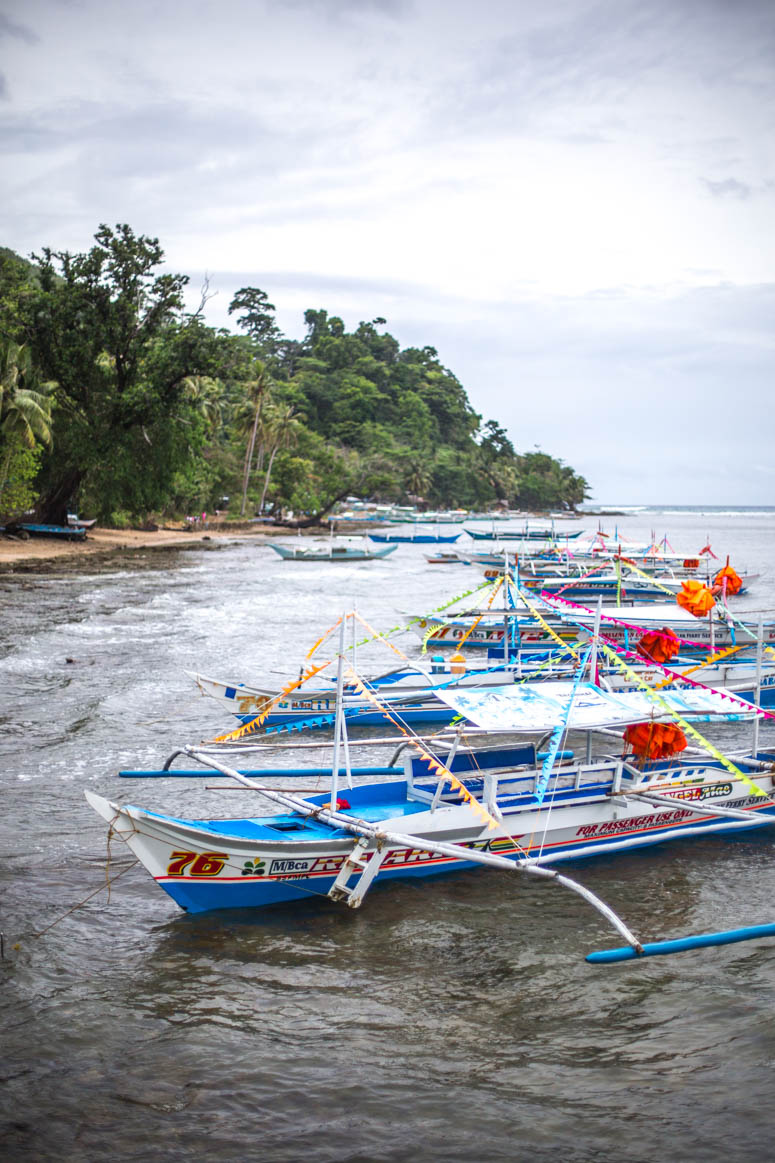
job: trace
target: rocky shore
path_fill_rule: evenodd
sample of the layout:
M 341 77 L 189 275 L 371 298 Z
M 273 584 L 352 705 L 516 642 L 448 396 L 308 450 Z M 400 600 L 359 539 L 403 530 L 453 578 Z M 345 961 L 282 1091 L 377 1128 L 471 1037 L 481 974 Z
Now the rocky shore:
M 225 543 L 237 540 L 250 540 L 268 534 L 278 535 L 278 531 L 270 526 L 254 525 L 229 526 L 224 524 L 190 531 L 159 528 L 155 531 L 135 530 L 119 530 L 94 527 L 88 530 L 85 540 L 73 541 L 34 535 L 25 538 L 0 534 L 0 574 L 60 571 L 94 566 L 113 560 L 118 556 L 135 556 L 159 550 L 170 550 L 198 548 L 216 548 Z

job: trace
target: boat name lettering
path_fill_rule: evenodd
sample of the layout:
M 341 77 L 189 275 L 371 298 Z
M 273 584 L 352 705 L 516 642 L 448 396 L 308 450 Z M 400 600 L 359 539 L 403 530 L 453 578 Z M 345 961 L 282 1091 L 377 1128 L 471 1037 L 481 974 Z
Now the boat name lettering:
M 704 785 L 665 793 L 672 799 L 691 801 L 702 801 L 706 799 L 732 795 L 732 783 L 721 784 Z
M 269 875 L 284 875 L 296 873 L 308 873 L 315 863 L 314 859 L 308 858 L 296 859 L 284 858 L 282 859 L 272 859 L 269 869 Z
M 634 830 L 639 831 L 684 819 L 694 815 L 691 811 L 684 809 L 675 810 L 646 816 L 632 816 L 616 820 L 612 820 L 597 824 L 586 825 L 578 829 L 576 835 L 582 838 L 596 837 Z
M 425 861 L 437 859 L 435 854 L 419 849 L 398 849 L 389 852 L 386 857 L 383 863 L 383 867 L 388 867 L 406 864 L 413 864 Z
M 310 870 L 316 874 L 323 873 L 338 873 L 344 860 L 344 856 L 331 856 L 329 857 L 320 857 L 316 859 Z

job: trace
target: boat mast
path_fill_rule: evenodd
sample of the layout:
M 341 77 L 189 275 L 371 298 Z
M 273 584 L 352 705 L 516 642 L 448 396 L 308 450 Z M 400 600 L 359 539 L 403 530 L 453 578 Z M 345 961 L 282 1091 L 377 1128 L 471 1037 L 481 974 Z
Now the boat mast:
M 335 812 L 338 790 L 339 762 L 340 748 L 344 719 L 343 696 L 344 674 L 344 644 L 346 615 L 342 613 L 340 626 L 336 697 L 335 735 L 331 776 L 331 807 Z M 349 749 L 345 747 L 346 755 Z
M 761 708 L 761 681 L 763 646 L 763 617 L 760 613 L 758 618 L 757 633 L 756 672 L 754 694 L 754 704 L 757 708 Z M 759 727 L 760 717 L 757 713 L 753 723 L 753 732 L 752 753 L 753 759 L 757 758 L 759 739 Z
M 589 681 L 593 683 L 597 682 L 597 660 L 602 608 L 602 595 L 598 595 L 593 631 L 593 637 L 590 651 L 588 667 Z M 587 731 L 586 740 L 586 764 L 592 764 L 592 733 Z
M 508 608 L 509 575 L 508 554 L 508 548 L 504 545 L 504 569 L 503 592 L 504 622 L 504 667 L 508 669 L 509 659 L 509 637 L 510 633 L 509 624 L 509 619 L 506 612 Z

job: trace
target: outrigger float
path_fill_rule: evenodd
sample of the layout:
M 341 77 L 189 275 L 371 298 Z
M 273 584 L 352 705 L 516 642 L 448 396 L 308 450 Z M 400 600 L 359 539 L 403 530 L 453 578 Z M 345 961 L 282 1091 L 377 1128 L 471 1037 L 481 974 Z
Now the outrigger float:
M 320 896 L 358 908 L 372 885 L 408 877 L 426 877 L 482 865 L 550 880 L 581 895 L 610 922 L 626 943 L 623 950 L 608 952 L 608 959 L 675 952 L 675 942 L 643 944 L 605 902 L 552 866 L 586 857 L 631 850 L 684 837 L 741 832 L 775 824 L 775 752 L 758 748 L 759 720 L 769 714 L 728 694 L 707 690 L 655 691 L 640 682 L 638 690 L 616 694 L 587 679 L 596 672 L 596 653 L 614 654 L 602 640 L 590 642 L 573 682 L 514 685 L 486 690 L 443 690 L 436 693 L 464 722 L 430 742 L 416 737 L 386 709 L 386 718 L 400 730 L 398 754 L 405 750 L 403 778 L 373 778 L 356 786 L 342 787 L 341 757 L 348 784 L 353 773 L 341 696 L 345 680 L 342 618 L 337 685 L 339 699 L 329 791 L 307 797 L 272 787 L 223 762 L 208 745 L 185 746 L 167 761 L 182 755 L 268 799 L 281 811 L 275 815 L 203 820 L 179 818 L 116 803 L 87 791 L 87 801 L 130 848 L 163 890 L 188 912 L 267 906 Z M 697 730 L 697 723 L 730 723 L 753 720 L 753 745 L 750 753 L 725 756 Z M 586 741 L 581 757 L 566 748 L 569 733 L 582 732 Z M 706 936 L 707 944 L 744 939 L 737 931 Z M 351 673 L 352 683 L 377 704 L 380 700 Z M 602 738 L 609 751 L 594 756 L 592 739 Z M 491 746 L 471 745 L 482 733 Z M 503 735 L 524 737 L 521 742 L 496 740 Z M 689 748 L 687 734 L 700 746 Z

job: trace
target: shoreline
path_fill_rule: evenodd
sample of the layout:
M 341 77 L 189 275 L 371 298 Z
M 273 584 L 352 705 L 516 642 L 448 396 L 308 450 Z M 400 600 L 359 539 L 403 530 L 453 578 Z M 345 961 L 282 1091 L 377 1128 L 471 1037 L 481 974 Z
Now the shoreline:
M 0 536 L 0 575 L 6 576 L 34 572 L 49 572 L 60 567 L 76 568 L 80 565 L 92 566 L 138 552 L 200 548 L 219 548 L 224 544 L 236 541 L 247 541 L 278 533 L 277 527 L 261 525 L 248 528 L 229 528 L 221 525 L 196 531 L 161 529 L 155 531 L 133 530 L 119 530 L 96 527 L 89 529 L 84 541 L 71 541 L 32 535 L 25 539 L 8 536 Z

